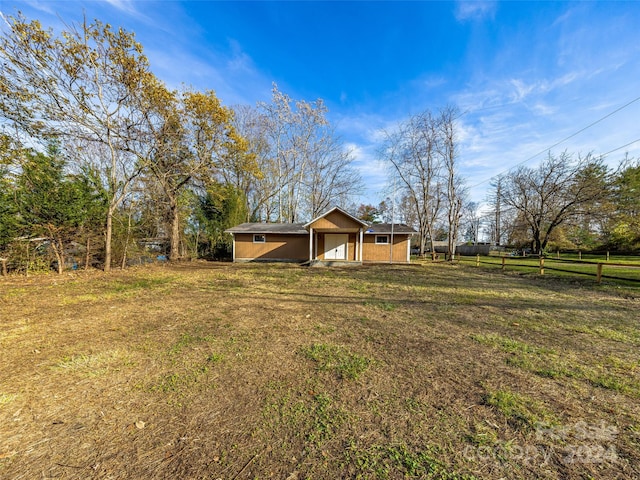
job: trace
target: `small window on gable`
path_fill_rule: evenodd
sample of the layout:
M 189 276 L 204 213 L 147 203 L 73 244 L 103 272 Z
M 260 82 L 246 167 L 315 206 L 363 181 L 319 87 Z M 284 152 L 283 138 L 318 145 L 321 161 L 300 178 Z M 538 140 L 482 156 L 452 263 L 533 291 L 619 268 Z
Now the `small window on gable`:
M 253 237 L 253 242 L 256 243 L 266 243 L 266 235 L 264 234 L 254 234 Z
M 388 244 L 389 242 L 389 240 L 388 235 L 376 235 L 375 239 L 375 243 L 378 244 Z

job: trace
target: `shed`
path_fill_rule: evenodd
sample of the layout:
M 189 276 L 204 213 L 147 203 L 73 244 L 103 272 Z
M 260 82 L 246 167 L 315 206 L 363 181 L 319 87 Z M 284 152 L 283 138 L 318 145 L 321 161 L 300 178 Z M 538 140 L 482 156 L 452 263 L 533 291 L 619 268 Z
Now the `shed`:
M 341 263 L 351 263 L 360 264 L 368 262 L 405 263 L 410 262 L 410 240 L 412 235 L 416 233 L 414 229 L 404 224 L 370 224 L 355 217 L 339 207 L 334 207 L 306 224 L 294 223 L 244 223 L 227 230 L 233 237 L 233 261 L 265 261 Z

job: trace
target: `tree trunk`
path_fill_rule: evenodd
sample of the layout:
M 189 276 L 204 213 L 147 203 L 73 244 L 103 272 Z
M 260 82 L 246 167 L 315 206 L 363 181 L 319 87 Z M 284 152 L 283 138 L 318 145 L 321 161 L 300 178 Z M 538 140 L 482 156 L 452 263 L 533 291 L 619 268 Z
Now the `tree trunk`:
M 57 273 L 62 275 L 64 268 L 64 254 L 63 249 L 59 242 L 54 239 L 51 244 L 54 251 L 54 254 L 56 258 L 57 264 Z
M 131 226 L 131 219 L 132 213 L 130 208 L 128 218 L 127 229 L 125 237 L 125 241 L 123 250 L 123 254 L 121 264 L 121 270 L 124 270 L 126 266 L 127 256 L 128 252 L 128 248 L 130 240 Z
M 434 240 L 432 224 L 429 224 L 428 228 L 427 229 L 428 234 L 430 243 L 430 248 L 432 261 L 435 261 L 437 255 L 435 249 L 435 240 Z
M 25 241 L 26 249 L 26 259 L 25 272 L 25 276 L 28 277 L 29 275 L 30 255 L 30 249 L 29 244 L 31 243 L 27 241 L 26 243 Z
M 113 207 L 110 206 L 108 210 L 107 215 L 105 235 L 105 250 L 104 271 L 109 272 L 111 268 L 111 250 L 112 234 L 113 212 Z
M 55 235 L 55 228 L 48 224 L 47 228 L 49 235 L 51 239 L 51 246 L 54 252 L 55 257 L 57 262 L 57 273 L 62 274 L 64 270 L 64 247 L 62 239 Z
M 533 253 L 536 254 L 541 254 L 541 241 L 539 235 L 538 235 L 534 237 L 533 246 Z
M 180 260 L 180 252 L 179 248 L 180 240 L 180 228 L 179 207 L 176 200 L 172 199 L 170 201 L 171 223 L 170 246 L 170 250 L 169 261 L 176 261 Z
M 91 255 L 90 254 L 90 249 L 91 237 L 89 233 L 87 236 L 86 244 L 85 261 L 85 265 L 83 269 L 88 270 L 90 262 Z
M 3 276 L 7 276 L 8 273 L 7 268 L 7 259 L 5 258 L 0 258 L 1 270 L 2 277 Z

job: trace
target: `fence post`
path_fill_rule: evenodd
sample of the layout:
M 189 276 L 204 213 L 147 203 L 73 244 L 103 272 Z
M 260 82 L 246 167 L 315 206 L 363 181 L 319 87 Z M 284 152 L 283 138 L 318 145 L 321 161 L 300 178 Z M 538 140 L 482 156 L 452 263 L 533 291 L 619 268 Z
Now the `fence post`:
M 3 276 L 7 276 L 7 259 L 5 258 L 0 258 L 1 268 L 1 275 Z
M 557 252 L 557 259 L 560 259 L 560 253 L 558 249 Z
M 544 275 L 544 256 L 540 256 L 539 269 L 539 273 L 540 275 Z
M 606 253 L 606 260 L 609 261 L 610 253 L 608 250 Z
M 503 256 L 502 259 L 502 265 L 501 269 L 504 271 L 505 269 L 506 257 Z
M 476 256 L 476 266 L 479 267 L 480 263 L 480 256 L 478 253 Z
M 603 266 L 604 265 L 600 262 L 598 262 L 597 267 L 597 283 L 600 284 L 601 282 Z
M 581 260 L 582 258 L 582 254 L 580 250 L 578 252 L 578 259 Z

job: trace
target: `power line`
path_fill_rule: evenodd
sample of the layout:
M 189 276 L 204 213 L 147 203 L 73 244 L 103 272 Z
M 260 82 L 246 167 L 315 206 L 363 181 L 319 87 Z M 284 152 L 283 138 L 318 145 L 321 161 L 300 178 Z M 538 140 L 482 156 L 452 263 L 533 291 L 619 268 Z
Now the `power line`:
M 609 154 L 622 149 L 628 146 L 640 141 L 640 138 L 637 139 L 632 141 L 626 144 L 609 151 L 600 155 L 603 157 L 607 156 Z
M 625 104 L 579 130 L 548 147 L 540 151 L 524 160 L 493 176 L 474 185 L 468 188 L 474 188 L 483 184 L 511 170 L 528 162 L 538 156 L 546 152 L 572 138 L 626 108 L 640 100 L 640 95 Z M 638 141 L 640 141 L 640 138 L 627 144 L 610 151 L 603 155 L 604 156 L 617 150 L 621 149 Z

